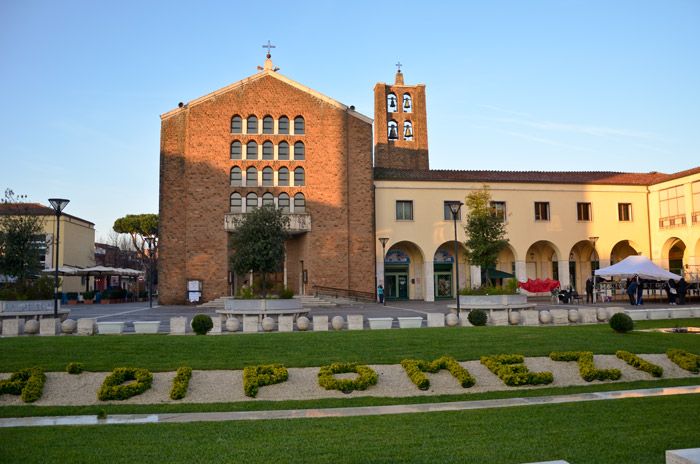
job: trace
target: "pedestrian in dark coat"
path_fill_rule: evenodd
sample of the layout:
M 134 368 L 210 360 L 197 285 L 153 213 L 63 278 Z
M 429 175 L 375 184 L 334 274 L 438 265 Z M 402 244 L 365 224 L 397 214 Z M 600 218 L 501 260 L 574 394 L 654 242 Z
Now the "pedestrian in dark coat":
M 632 278 L 627 281 L 627 293 L 629 297 L 630 303 L 632 305 L 636 305 L 637 286 L 638 286 L 636 279 Z
M 639 305 L 643 305 L 643 281 L 637 277 L 637 283 L 638 281 L 637 290 L 637 300 L 636 304 Z
M 586 293 L 586 303 L 593 303 L 593 291 L 594 287 L 592 278 L 588 276 L 588 278 L 585 285 Z
M 684 278 L 681 278 L 678 283 L 677 286 L 678 305 L 684 305 L 685 303 L 685 297 L 687 290 L 687 283 Z
M 668 299 L 668 303 L 671 305 L 675 305 L 676 303 L 676 299 L 677 291 L 675 283 L 673 279 L 669 279 L 667 283 L 664 285 L 664 289 L 667 294 Z

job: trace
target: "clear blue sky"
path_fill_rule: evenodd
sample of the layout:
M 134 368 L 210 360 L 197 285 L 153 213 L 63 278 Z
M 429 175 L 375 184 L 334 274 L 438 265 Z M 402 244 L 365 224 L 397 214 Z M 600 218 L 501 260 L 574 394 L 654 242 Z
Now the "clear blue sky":
M 0 187 L 29 195 L 30 200 L 42 202 L 55 195 L 72 200 L 66 211 L 96 223 L 97 237 L 106 237 L 115 219 L 128 213 L 158 212 L 159 115 L 185 102 L 251 75 L 264 60 L 263 44 L 269 39 L 276 45 L 272 58 L 283 74 L 373 117 L 373 87 L 376 82 L 393 82 L 396 61 L 402 61 L 407 83 L 426 83 L 432 169 L 677 171 L 700 165 L 700 0 L 569 1 L 365 2 L 299 2 L 60 1 L 5 0 L 0 3 L 0 89 L 4 111 L 0 112 Z

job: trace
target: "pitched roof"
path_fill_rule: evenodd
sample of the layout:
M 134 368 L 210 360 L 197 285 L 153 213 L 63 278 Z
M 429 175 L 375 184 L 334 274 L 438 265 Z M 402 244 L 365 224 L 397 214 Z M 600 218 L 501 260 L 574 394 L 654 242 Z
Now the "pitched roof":
M 321 93 L 299 83 L 273 70 L 265 69 L 255 74 L 208 94 L 190 101 L 182 107 L 171 110 L 161 115 L 161 119 L 165 119 L 189 107 L 194 106 L 222 94 L 243 86 L 244 85 L 255 81 L 266 76 L 275 78 L 312 96 L 341 110 L 369 124 L 372 124 L 373 119 L 354 110 L 354 107 L 349 107 Z
M 52 208 L 36 203 L 0 203 L 0 216 L 19 215 L 46 216 L 55 216 L 55 212 Z M 72 215 L 64 213 L 61 214 L 64 216 L 69 217 L 94 226 L 94 223 Z
M 374 167 L 374 180 L 444 181 L 449 182 L 491 182 L 524 183 L 571 184 L 626 185 L 648 186 L 699 172 L 700 167 L 672 174 L 668 174 L 656 172 L 642 173 L 632 173 L 597 171 L 531 171 L 441 170 L 411 170 Z

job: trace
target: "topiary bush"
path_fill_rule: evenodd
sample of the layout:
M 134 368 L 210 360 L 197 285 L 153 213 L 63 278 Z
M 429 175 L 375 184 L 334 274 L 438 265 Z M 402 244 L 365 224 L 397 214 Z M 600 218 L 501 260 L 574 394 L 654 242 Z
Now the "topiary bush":
M 292 299 L 294 295 L 294 291 L 287 287 L 285 287 L 279 291 L 279 298 L 282 299 Z
M 256 397 L 260 387 L 285 382 L 288 378 L 288 371 L 282 364 L 273 364 L 271 365 L 265 365 L 245 367 L 243 373 L 244 392 L 246 396 L 252 397 Z
M 691 372 L 698 373 L 700 370 L 700 356 L 681 349 L 668 349 L 667 354 L 668 358 L 673 362 L 683 369 Z
M 102 401 L 111 400 L 124 400 L 142 393 L 151 388 L 153 377 L 152 373 L 146 369 L 140 368 L 132 368 L 125 367 L 121 368 L 115 368 L 110 375 L 106 377 L 98 393 L 98 399 Z M 125 384 L 125 382 L 136 381 L 129 383 Z
M 5 394 L 20 395 L 23 402 L 28 403 L 38 400 L 43 395 L 43 388 L 46 380 L 46 376 L 42 368 L 37 367 L 26 368 L 12 374 L 10 378 L 5 380 L 0 381 L 0 394 Z
M 480 362 L 501 379 L 507 386 L 513 386 L 547 384 L 552 383 L 553 379 L 553 374 L 547 371 L 539 372 L 530 372 L 524 363 L 524 356 L 516 354 L 503 354 L 505 355 L 487 356 L 481 357 Z
M 475 326 L 482 326 L 486 325 L 488 317 L 486 312 L 480 309 L 475 309 L 470 311 L 468 315 L 468 319 L 471 324 Z
M 318 375 L 319 385 L 327 390 L 338 390 L 344 393 L 350 393 L 355 390 L 366 390 L 368 387 L 377 383 L 378 377 L 377 373 L 368 366 L 355 363 L 335 363 L 328 366 L 321 367 Z M 353 372 L 358 373 L 359 377 L 355 379 L 338 379 L 333 375 L 341 373 L 351 373 Z
M 84 368 L 84 364 L 79 362 L 70 362 L 66 367 L 66 372 L 70 374 L 79 374 L 83 372 Z
M 618 380 L 621 376 L 621 371 L 617 369 L 596 369 L 594 363 L 594 357 L 592 352 L 577 352 L 571 351 L 569 352 L 554 352 L 550 353 L 550 359 L 557 361 L 577 361 L 581 377 L 586 381 L 589 382 L 593 380 Z
M 411 381 L 421 390 L 426 390 L 430 387 L 430 382 L 424 372 L 435 373 L 443 369 L 447 369 L 453 377 L 457 379 L 462 387 L 468 388 L 474 385 L 476 381 L 473 376 L 452 357 L 444 356 L 431 362 L 420 360 L 407 359 L 402 361 L 401 364 Z
M 615 331 L 619 333 L 625 333 L 633 330 L 633 321 L 630 316 L 624 313 L 615 313 L 610 319 L 609 323 L 611 328 Z
M 197 314 L 192 320 L 191 325 L 194 332 L 198 335 L 206 335 L 213 327 L 213 322 L 210 316 L 203 314 Z
M 649 362 L 630 352 L 621 350 L 616 351 L 616 356 L 620 359 L 624 360 L 628 364 L 636 368 L 636 369 L 650 373 L 653 377 L 661 377 L 663 374 L 663 368 L 659 366 Z
M 184 366 L 177 369 L 175 377 L 173 381 L 173 386 L 170 392 L 170 398 L 174 400 L 178 400 L 183 398 L 186 396 L 192 374 L 192 368 Z

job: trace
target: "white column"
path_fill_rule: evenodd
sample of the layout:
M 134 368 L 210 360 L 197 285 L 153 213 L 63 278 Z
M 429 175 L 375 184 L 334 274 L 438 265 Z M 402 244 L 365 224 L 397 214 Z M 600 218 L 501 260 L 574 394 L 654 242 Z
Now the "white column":
M 434 301 L 435 290 L 434 285 L 434 261 L 429 261 L 424 263 L 424 273 L 425 277 L 424 282 L 425 293 L 424 297 L 424 301 Z
M 480 287 L 482 285 L 481 276 L 481 267 L 472 265 L 470 268 L 471 285 L 474 288 Z
M 527 280 L 527 266 L 525 261 L 516 261 L 515 264 L 515 275 L 517 280 L 522 282 L 526 282 Z
M 376 267 L 377 271 L 376 277 L 377 285 L 382 285 L 384 289 L 386 286 L 384 280 L 384 262 L 381 256 L 380 255 L 378 260 L 377 258 Z
M 562 289 L 568 286 L 575 286 L 570 282 L 569 265 L 569 260 L 558 260 L 558 267 L 559 279 Z

